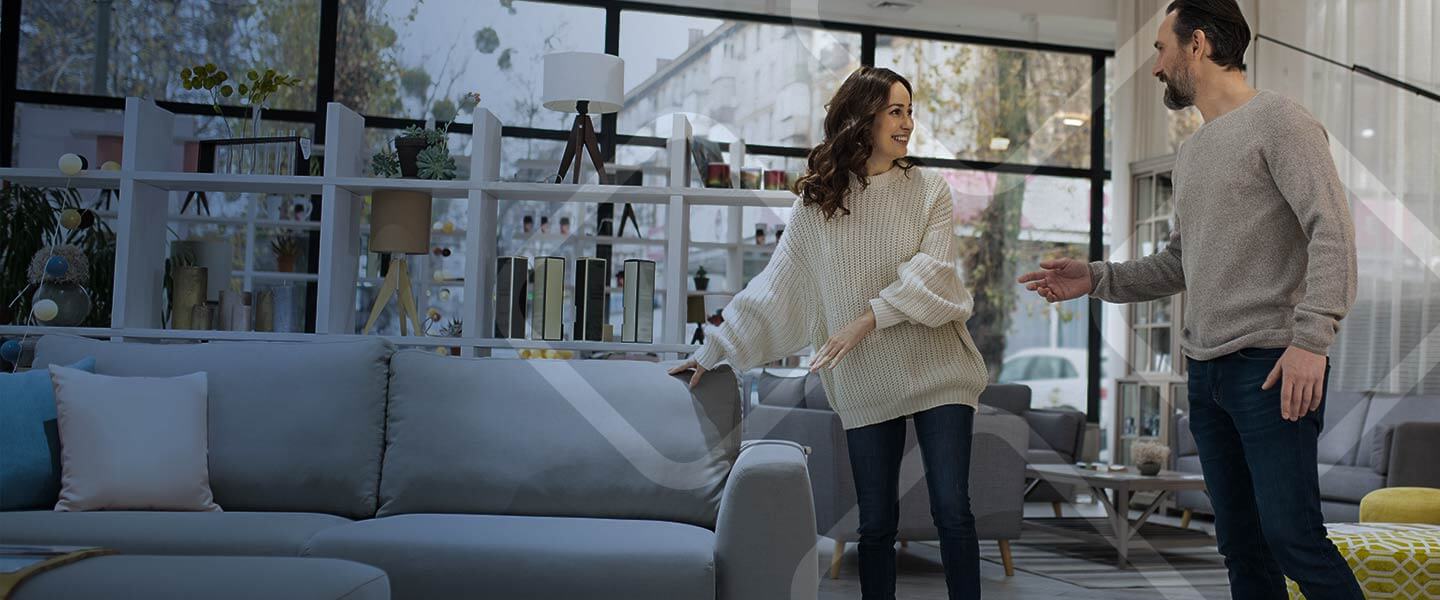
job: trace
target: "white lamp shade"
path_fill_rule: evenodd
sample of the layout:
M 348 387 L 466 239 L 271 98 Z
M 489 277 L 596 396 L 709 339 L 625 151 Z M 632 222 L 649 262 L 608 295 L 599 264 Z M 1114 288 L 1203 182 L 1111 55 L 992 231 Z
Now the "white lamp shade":
M 616 113 L 623 105 L 624 62 L 619 57 L 601 53 L 565 52 L 544 55 L 544 66 L 542 103 L 548 109 L 564 112 L 577 112 L 576 105 L 579 101 L 589 101 L 588 112 L 593 114 Z

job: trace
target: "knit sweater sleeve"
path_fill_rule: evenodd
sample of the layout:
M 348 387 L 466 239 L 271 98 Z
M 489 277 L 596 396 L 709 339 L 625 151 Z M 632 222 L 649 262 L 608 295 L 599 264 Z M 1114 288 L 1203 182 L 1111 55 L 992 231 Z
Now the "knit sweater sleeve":
M 973 299 L 961 281 L 957 263 L 957 254 L 953 221 L 953 206 L 949 186 L 942 184 L 930 203 L 926 230 L 917 253 L 910 259 L 899 266 L 896 280 L 882 290 L 870 303 L 876 318 L 876 329 L 882 329 L 901 323 L 912 323 L 934 328 L 955 321 L 966 321 L 973 312 Z
M 739 372 L 791 355 L 813 343 L 810 338 L 818 309 L 816 285 L 803 248 L 806 234 L 805 219 L 797 203 L 786 232 L 779 242 L 766 268 L 729 302 L 723 311 L 724 322 L 721 327 L 707 332 L 705 344 L 693 357 L 704 369 L 712 369 L 724 360 Z

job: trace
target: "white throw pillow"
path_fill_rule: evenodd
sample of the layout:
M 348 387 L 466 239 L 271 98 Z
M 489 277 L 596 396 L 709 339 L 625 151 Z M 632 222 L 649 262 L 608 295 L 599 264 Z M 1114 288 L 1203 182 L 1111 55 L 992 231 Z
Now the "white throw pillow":
M 221 511 L 214 501 L 208 475 L 207 376 L 202 372 L 173 378 L 121 377 L 98 375 L 67 367 L 53 366 L 49 368 L 55 393 L 61 451 L 61 490 L 55 511 L 128 510 Z

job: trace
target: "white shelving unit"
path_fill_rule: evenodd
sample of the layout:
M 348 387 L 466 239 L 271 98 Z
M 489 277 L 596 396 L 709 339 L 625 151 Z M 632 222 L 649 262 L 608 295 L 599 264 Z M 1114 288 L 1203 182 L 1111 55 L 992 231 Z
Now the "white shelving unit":
M 571 203 L 634 203 L 666 206 L 666 239 L 650 240 L 572 235 L 575 243 L 631 244 L 665 248 L 665 277 L 656 286 L 664 301 L 662 339 L 653 344 L 535 341 L 510 339 L 389 336 L 398 345 L 490 349 L 501 348 L 687 354 L 697 349 L 683 342 L 691 247 L 729 250 L 729 273 L 740 276 L 745 252 L 773 252 L 773 247 L 742 246 L 740 224 L 742 207 L 789 208 L 795 203 L 790 192 L 686 187 L 690 179 L 690 123 L 677 114 L 667 146 L 670 187 L 517 183 L 500 181 L 501 122 L 488 110 L 476 109 L 471 152 L 471 180 L 458 182 L 363 177 L 365 160 L 364 118 L 338 102 L 327 105 L 325 177 L 172 172 L 166 166 L 175 116 L 150 100 L 127 98 L 121 171 L 92 171 L 70 178 L 50 169 L 0 169 L 0 179 L 31 186 L 118 190 L 116 234 L 117 240 L 112 329 L 2 326 L 0 335 L 36 335 L 55 331 L 96 337 L 160 339 L 297 341 L 354 337 L 357 316 L 354 305 L 361 254 L 362 198 L 379 189 L 424 189 L 438 198 L 466 198 L 468 221 L 450 237 L 463 239 L 466 266 L 462 282 L 466 304 L 461 315 L 469 331 L 494 331 L 494 290 L 500 203 L 516 201 Z M 316 334 L 165 330 L 161 318 L 167 221 L 242 224 L 243 218 L 168 215 L 168 193 L 191 191 L 321 196 L 323 200 L 320 222 L 264 221 L 255 225 L 320 230 L 318 275 L 243 271 L 245 279 L 317 281 Z M 692 206 L 728 206 L 729 238 L 725 243 L 690 243 L 688 208 Z M 744 160 L 743 141 L 730 157 L 737 178 Z

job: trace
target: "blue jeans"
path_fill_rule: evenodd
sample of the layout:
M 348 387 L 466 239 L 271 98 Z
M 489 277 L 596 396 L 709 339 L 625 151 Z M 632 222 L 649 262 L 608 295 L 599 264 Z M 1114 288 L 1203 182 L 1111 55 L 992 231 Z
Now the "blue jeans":
M 1206 484 L 1215 512 L 1217 541 L 1229 573 L 1233 599 L 1283 600 L 1287 598 L 1285 575 L 1296 581 L 1308 600 L 1363 600 L 1364 596 L 1349 566 L 1326 535 L 1320 504 L 1317 465 L 1317 439 L 1323 427 L 1324 401 L 1319 409 L 1293 422 L 1281 418 L 1281 383 L 1266 391 L 1260 388 L 1286 349 L 1247 349 L 1209 361 L 1189 360 L 1190 425 L 1199 453 Z
M 932 516 L 940 537 L 942 561 L 950 600 L 980 599 L 979 552 L 974 518 L 970 506 L 968 490 L 974 408 L 962 405 L 943 405 L 913 415 L 928 485 Z M 899 517 L 899 474 L 905 446 L 906 418 L 901 418 L 846 431 L 849 453 L 859 508 L 859 551 L 861 588 L 864 600 L 891 600 L 895 598 L 896 563 L 895 548 Z

